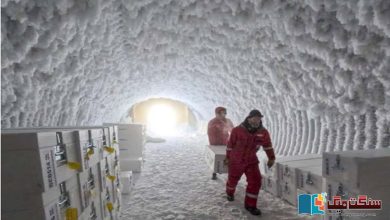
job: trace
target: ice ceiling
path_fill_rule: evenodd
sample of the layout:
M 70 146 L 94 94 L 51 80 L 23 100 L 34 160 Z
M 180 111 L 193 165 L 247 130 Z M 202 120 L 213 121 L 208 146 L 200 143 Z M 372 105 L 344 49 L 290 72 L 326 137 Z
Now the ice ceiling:
M 141 0 L 137 1 L 117 0 L 60 0 L 56 1 L 32 0 L 2 0 L 1 71 L 2 127 L 10 127 L 100 124 L 104 121 L 119 121 L 132 105 L 149 98 L 164 97 L 184 102 L 205 120 L 213 116 L 213 110 L 218 105 L 226 106 L 233 121 L 238 124 L 252 108 L 258 108 L 266 115 L 265 123 L 272 134 L 278 153 L 285 154 L 315 153 L 325 151 L 390 147 L 390 0 L 257 0 L 175 0 Z

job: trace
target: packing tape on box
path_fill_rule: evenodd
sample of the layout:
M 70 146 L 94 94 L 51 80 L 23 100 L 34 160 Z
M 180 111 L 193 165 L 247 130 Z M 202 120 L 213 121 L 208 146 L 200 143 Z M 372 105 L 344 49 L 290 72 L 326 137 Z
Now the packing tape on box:
M 77 220 L 78 218 L 78 212 L 77 208 L 67 208 L 66 211 L 66 220 Z
M 85 157 L 86 160 L 89 160 L 91 155 L 95 154 L 94 153 L 94 149 L 93 148 L 89 148 Z
M 96 196 L 96 191 L 93 189 L 92 188 L 89 192 L 91 196 L 91 197 L 95 198 Z
M 112 181 L 113 181 L 117 178 L 115 176 L 111 175 L 107 175 L 108 176 L 106 177 Z
M 87 152 L 88 155 L 90 156 L 94 154 L 94 149 L 93 148 L 89 148 Z
M 115 148 L 109 146 L 105 146 L 104 149 L 106 151 L 111 154 L 114 152 L 115 152 Z
M 77 162 L 68 162 L 67 164 L 69 168 L 75 170 L 79 170 L 81 168 L 81 164 Z
M 112 203 L 110 202 L 109 201 L 106 205 L 109 212 L 113 212 L 112 211 L 114 208 Z

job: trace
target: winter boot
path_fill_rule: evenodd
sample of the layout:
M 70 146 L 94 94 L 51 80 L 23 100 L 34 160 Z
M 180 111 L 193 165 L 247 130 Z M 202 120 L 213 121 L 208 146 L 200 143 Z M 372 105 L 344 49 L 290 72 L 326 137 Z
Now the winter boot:
M 251 213 L 253 215 L 257 215 L 255 216 L 260 215 L 261 215 L 261 213 L 260 209 L 259 209 L 255 207 L 245 206 L 245 209 Z
M 234 201 L 234 195 L 227 195 L 227 200 L 230 201 Z

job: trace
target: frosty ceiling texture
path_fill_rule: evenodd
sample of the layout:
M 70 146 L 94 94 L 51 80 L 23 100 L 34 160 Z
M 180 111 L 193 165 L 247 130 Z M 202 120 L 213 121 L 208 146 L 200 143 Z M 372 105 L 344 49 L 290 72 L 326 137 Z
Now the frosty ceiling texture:
M 182 101 L 206 120 L 212 117 L 214 106 L 226 105 L 231 118 L 238 124 L 252 108 L 258 108 L 266 115 L 265 122 L 272 135 L 279 154 L 294 154 L 338 150 L 388 147 L 390 143 L 389 125 L 390 113 L 390 0 L 331 0 L 327 1 L 315 0 L 228 0 L 155 0 L 123 1 L 92 0 L 84 1 L 2 0 L 2 127 L 50 125 L 99 124 L 104 121 L 119 121 L 133 104 L 154 97 L 163 97 Z

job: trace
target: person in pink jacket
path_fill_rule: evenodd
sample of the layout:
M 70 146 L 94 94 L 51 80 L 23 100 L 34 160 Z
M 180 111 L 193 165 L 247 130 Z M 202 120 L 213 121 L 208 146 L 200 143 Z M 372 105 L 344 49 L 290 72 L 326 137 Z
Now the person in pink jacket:
M 215 113 L 216 117 L 209 121 L 208 126 L 208 132 L 207 130 L 210 145 L 227 145 L 230 133 L 234 126 L 230 119 L 226 118 L 226 114 L 227 114 L 226 108 L 222 107 L 218 107 L 215 109 Z

